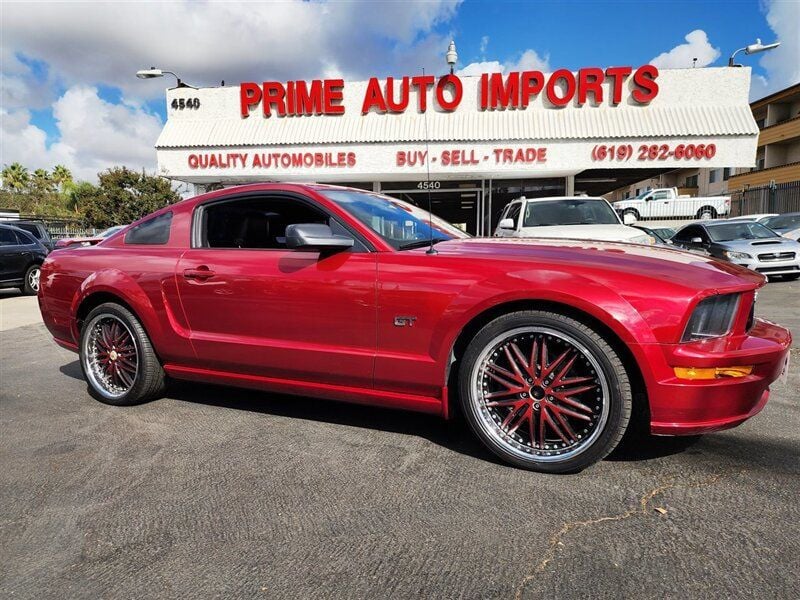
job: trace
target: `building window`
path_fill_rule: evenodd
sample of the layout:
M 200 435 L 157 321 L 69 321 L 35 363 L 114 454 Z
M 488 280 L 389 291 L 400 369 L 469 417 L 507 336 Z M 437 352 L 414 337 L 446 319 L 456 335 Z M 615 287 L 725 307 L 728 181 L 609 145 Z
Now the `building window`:
M 762 157 L 757 159 L 756 164 L 755 170 L 759 171 L 764 169 L 765 167 L 765 159 L 766 158 Z
M 640 188 L 636 188 L 635 191 L 635 196 L 639 196 L 640 192 Z
M 711 183 L 715 183 L 717 180 L 717 169 L 713 169 L 709 171 L 709 177 L 708 182 Z
M 630 191 L 626 191 L 624 194 L 623 198 L 625 199 L 629 199 L 630 197 Z
M 755 121 L 759 129 L 763 129 L 765 126 L 765 118 L 762 118 Z
M 694 188 L 698 187 L 698 175 L 696 174 L 686 178 L 685 183 L 685 187 L 690 188 Z
M 723 181 L 728 181 L 731 175 L 732 168 L 724 168 L 723 171 Z

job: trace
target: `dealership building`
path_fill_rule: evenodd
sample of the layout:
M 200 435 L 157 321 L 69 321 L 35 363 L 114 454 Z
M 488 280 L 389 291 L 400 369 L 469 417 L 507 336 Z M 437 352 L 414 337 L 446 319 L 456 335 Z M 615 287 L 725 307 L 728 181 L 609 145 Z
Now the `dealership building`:
M 473 76 L 413 76 L 350 81 L 337 80 L 244 82 L 239 85 L 208 88 L 177 87 L 167 91 L 168 119 L 156 145 L 159 175 L 193 184 L 198 192 L 223 186 L 266 181 L 305 181 L 334 183 L 382 192 L 425 206 L 430 192 L 434 212 L 476 235 L 490 235 L 504 206 L 514 198 L 580 194 L 599 195 L 643 179 L 683 167 L 724 168 L 753 166 L 759 130 L 748 103 L 750 72 L 749 68 L 713 68 L 662 70 L 646 65 L 638 67 L 587 68 L 572 72 L 562 69 L 549 74 L 533 71 Z

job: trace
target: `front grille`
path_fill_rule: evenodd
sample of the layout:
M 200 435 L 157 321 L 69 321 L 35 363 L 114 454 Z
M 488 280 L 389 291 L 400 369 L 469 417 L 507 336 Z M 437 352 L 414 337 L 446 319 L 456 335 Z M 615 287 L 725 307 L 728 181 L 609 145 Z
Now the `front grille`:
M 794 252 L 781 252 L 779 253 L 766 253 L 758 255 L 758 259 L 765 262 L 773 261 L 792 260 L 796 257 Z
M 784 273 L 795 272 L 800 272 L 800 267 L 796 266 L 788 266 L 786 267 L 761 267 L 754 269 L 760 273 L 769 273 L 780 272 Z

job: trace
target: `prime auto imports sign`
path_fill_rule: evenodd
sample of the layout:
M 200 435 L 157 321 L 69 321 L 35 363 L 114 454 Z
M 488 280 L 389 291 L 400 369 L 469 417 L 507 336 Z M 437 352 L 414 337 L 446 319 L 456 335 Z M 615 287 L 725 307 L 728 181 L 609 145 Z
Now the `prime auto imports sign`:
M 629 66 L 609 67 L 605 69 L 590 67 L 579 69 L 577 73 L 561 68 L 550 74 L 536 71 L 484 74 L 480 76 L 478 105 L 480 110 L 526 109 L 537 96 L 543 94 L 550 108 L 559 108 L 574 102 L 580 106 L 616 105 L 624 101 L 625 82 L 631 77 L 633 83 L 629 98 L 636 104 L 647 104 L 657 96 L 659 89 L 657 82 L 658 70 L 654 65 L 644 65 L 634 69 Z M 345 113 L 344 99 L 346 83 L 341 79 L 317 79 L 309 82 L 301 80 L 284 82 L 268 81 L 262 83 L 244 82 L 240 84 L 240 114 L 243 119 L 260 112 L 264 118 L 321 115 L 340 115 Z M 464 87 L 458 75 L 450 74 L 437 78 L 431 75 L 378 78 L 369 78 L 361 105 L 361 113 L 402 114 L 411 106 L 424 113 L 433 100 L 443 112 L 454 112 L 462 102 Z M 608 85 L 608 94 L 604 93 L 603 84 Z

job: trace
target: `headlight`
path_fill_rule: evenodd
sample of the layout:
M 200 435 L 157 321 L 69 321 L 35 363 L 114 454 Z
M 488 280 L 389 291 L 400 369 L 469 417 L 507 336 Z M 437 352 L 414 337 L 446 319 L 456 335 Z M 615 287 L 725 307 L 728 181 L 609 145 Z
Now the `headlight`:
M 685 330 L 681 341 L 686 342 L 724 336 L 730 331 L 735 316 L 739 301 L 739 294 L 725 294 L 712 296 L 701 301 L 694 310 Z
M 640 235 L 632 238 L 631 237 L 629 241 L 633 243 L 646 244 L 650 245 L 655 244 L 655 240 L 652 236 L 644 234 L 646 235 Z
M 729 251 L 724 251 L 723 254 L 730 260 L 737 260 L 750 259 L 753 257 L 749 254 L 741 252 Z

